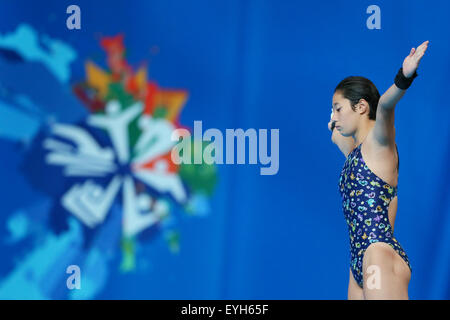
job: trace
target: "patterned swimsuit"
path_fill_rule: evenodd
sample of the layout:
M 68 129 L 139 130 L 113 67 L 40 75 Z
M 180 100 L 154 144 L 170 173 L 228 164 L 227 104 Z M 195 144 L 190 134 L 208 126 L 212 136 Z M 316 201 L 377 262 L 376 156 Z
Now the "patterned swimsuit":
M 339 189 L 341 194 L 344 214 L 349 230 L 350 242 L 350 266 L 353 276 L 360 287 L 363 288 L 363 275 L 362 266 L 364 253 L 370 244 L 377 242 L 384 242 L 388 244 L 404 259 L 411 271 L 412 269 L 408 257 L 398 241 L 394 237 L 388 217 L 388 208 L 391 201 L 397 194 L 397 187 L 393 187 L 376 176 L 367 166 L 363 159 L 361 152 L 361 143 L 348 155 L 341 173 L 339 181 Z

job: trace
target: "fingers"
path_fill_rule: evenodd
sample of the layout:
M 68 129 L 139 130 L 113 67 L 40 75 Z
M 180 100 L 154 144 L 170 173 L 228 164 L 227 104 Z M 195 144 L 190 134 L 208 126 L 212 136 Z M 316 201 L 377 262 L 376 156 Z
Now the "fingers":
M 418 53 L 419 52 L 425 51 L 428 46 L 429 41 L 426 41 L 420 45 L 417 49 Z
M 335 121 L 329 121 L 328 126 L 328 128 L 331 132 L 335 126 Z
M 426 41 L 420 45 L 415 52 L 415 56 L 419 61 L 423 56 L 424 54 L 427 49 L 429 41 Z

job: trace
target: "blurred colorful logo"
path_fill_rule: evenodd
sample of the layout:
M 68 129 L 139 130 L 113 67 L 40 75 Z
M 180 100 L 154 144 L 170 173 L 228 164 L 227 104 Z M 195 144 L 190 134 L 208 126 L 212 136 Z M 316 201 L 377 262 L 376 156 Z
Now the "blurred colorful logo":
M 32 188 L 42 195 L 35 204 L 15 210 L 7 220 L 11 244 L 31 237 L 35 239 L 26 258 L 14 267 L 0 282 L 0 296 L 6 298 L 60 298 L 67 295 L 71 298 L 91 298 L 100 292 L 109 272 L 109 264 L 118 248 L 122 249 L 121 272 L 135 271 L 137 263 L 136 251 L 138 243 L 162 234 L 167 241 L 172 252 L 179 251 L 179 235 L 175 228 L 176 212 L 183 212 L 192 215 L 206 215 L 209 211 L 208 198 L 212 195 L 217 178 L 215 165 L 203 164 L 174 164 L 169 156 L 176 142 L 171 140 L 172 131 L 180 127 L 179 116 L 189 94 L 184 90 L 168 90 L 147 79 L 147 68 L 143 65 L 136 71 L 126 62 L 123 35 L 101 38 L 101 46 L 106 52 L 107 69 L 103 69 L 90 60 L 85 63 L 86 79 L 71 86 L 72 94 L 67 90 L 68 66 L 77 56 L 73 49 L 59 41 L 44 37 L 48 48 L 58 49 L 60 54 L 49 59 L 43 58 L 45 49 L 39 47 L 38 36 L 32 27 L 21 25 L 15 33 L 0 37 L 0 63 L 13 71 L 21 64 L 22 76 L 49 82 L 38 84 L 49 89 L 41 100 L 34 90 L 21 92 L 12 88 L 18 83 L 7 79 L 0 79 L 1 113 L 9 112 L 11 122 L 0 134 L 20 143 L 22 159 L 19 170 Z M 60 288 L 65 282 L 65 268 L 70 264 L 79 265 L 85 281 L 82 292 L 63 292 Z M 48 97 L 53 95 L 56 101 L 66 101 L 70 110 L 64 110 L 63 116 L 56 116 L 60 111 Z M 69 93 L 83 103 L 86 109 L 80 112 L 78 103 L 68 98 Z M 32 125 L 22 130 L 13 123 L 29 121 Z M 31 45 L 39 54 L 29 56 Z M 46 65 L 45 76 L 41 76 L 42 64 Z M 39 68 L 36 72 L 36 57 L 40 57 Z M 57 96 L 60 91 L 67 93 L 63 98 Z M 21 50 L 25 42 L 29 44 L 26 50 Z M 33 68 L 23 68 L 32 62 Z M 37 262 L 46 260 L 44 265 Z

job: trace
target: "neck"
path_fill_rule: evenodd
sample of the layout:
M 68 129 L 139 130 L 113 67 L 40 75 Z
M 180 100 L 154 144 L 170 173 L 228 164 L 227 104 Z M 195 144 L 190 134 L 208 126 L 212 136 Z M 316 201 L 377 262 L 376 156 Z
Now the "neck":
M 369 132 L 373 127 L 375 125 L 375 121 L 373 120 L 367 120 L 362 127 L 358 129 L 353 136 L 357 145 L 361 144 L 367 136 Z

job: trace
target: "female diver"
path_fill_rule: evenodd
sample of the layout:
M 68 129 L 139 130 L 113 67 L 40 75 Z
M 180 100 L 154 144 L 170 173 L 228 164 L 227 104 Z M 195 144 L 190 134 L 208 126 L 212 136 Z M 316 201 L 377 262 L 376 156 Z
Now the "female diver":
M 332 115 L 328 126 L 332 133 L 332 140 L 347 157 L 339 179 L 339 187 L 345 219 L 349 228 L 350 244 L 350 270 L 348 292 L 348 299 L 408 299 L 408 287 L 412 269 L 407 255 L 394 235 L 394 225 L 397 208 L 397 191 L 399 159 L 395 137 L 394 116 L 395 106 L 403 96 L 417 74 L 416 70 L 428 46 L 429 41 L 425 41 L 416 49 L 412 48 L 395 78 L 393 85 L 380 97 L 377 89 L 371 81 L 363 77 L 351 76 L 341 81 L 336 88 L 332 100 Z

